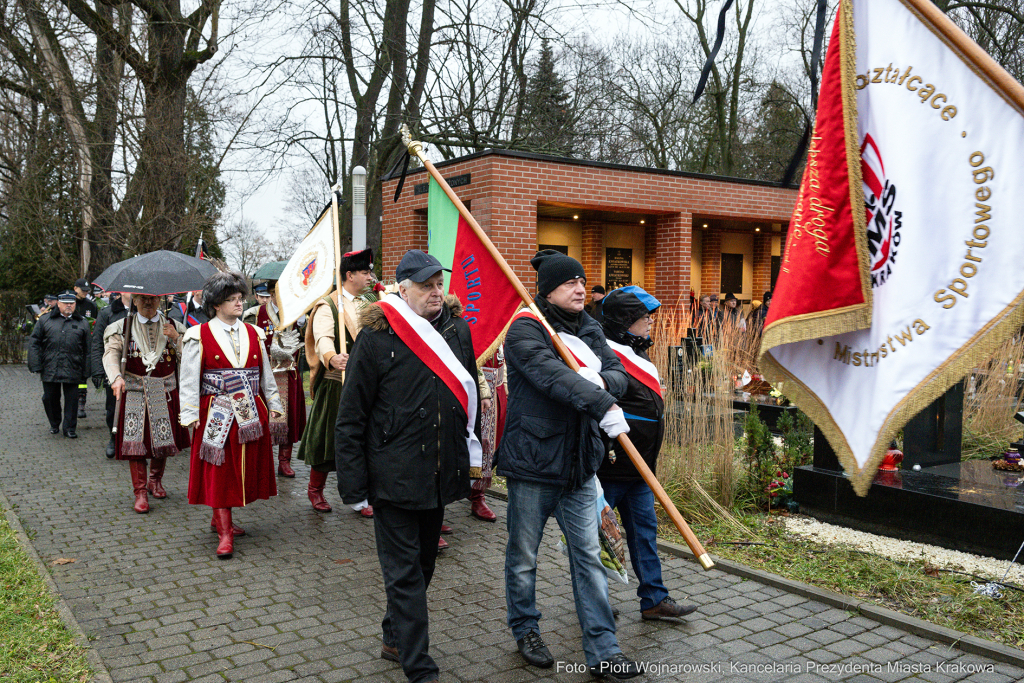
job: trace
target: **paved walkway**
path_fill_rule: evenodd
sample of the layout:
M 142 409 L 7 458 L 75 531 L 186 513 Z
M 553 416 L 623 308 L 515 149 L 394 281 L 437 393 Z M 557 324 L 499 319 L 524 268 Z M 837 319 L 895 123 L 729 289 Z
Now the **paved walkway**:
M 404 681 L 399 665 L 379 659 L 383 593 L 371 524 L 338 505 L 331 515 L 312 511 L 304 493 L 309 470 L 299 463 L 295 480 L 278 479 L 279 497 L 236 511 L 235 519 L 249 534 L 236 542 L 234 560 L 220 561 L 213 556 L 217 537 L 209 531 L 210 510 L 186 504 L 187 457 L 172 457 L 164 480 L 170 497 L 152 503 L 149 515 L 134 514 L 127 465 L 103 457 L 106 434 L 101 396 L 90 388 L 87 418 L 79 422 L 78 441 L 49 435 L 40 400 L 41 383 L 21 366 L 0 366 L 0 487 L 113 681 L 172 683 L 182 681 L 268 683 L 275 682 Z M 613 602 L 620 607 L 619 638 L 625 653 L 660 669 L 639 681 L 1024 681 L 1024 670 L 984 659 L 791 593 L 671 557 L 664 558 L 665 581 L 676 598 L 697 602 L 701 609 L 681 625 L 641 622 L 632 587 L 612 586 Z M 499 524 L 487 524 L 471 519 L 466 502 L 449 506 L 447 521 L 455 527 L 450 549 L 441 555 L 430 592 L 432 654 L 441 666 L 441 680 L 498 683 L 540 680 L 585 681 L 579 631 L 566 564 L 554 549 L 555 525 L 548 527 L 537 579 L 543 634 L 559 664 L 547 672 L 524 666 L 506 627 L 503 582 L 505 504 L 494 502 Z M 55 558 L 75 558 L 74 563 L 51 567 Z M 331 503 L 339 504 L 336 491 L 329 491 Z

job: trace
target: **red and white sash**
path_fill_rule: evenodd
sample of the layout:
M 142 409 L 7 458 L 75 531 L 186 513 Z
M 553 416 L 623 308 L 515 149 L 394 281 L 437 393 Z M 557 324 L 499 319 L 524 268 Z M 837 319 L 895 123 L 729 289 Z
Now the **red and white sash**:
M 602 363 L 600 359 L 584 341 L 573 335 L 563 332 L 557 332 L 559 337 L 570 351 L 580 367 L 588 367 L 598 372 L 602 370 Z M 514 319 L 524 317 L 539 321 L 539 318 L 530 309 L 522 309 L 517 314 Z
M 378 303 L 394 331 L 422 362 L 445 384 L 462 406 L 467 416 L 467 439 L 471 468 L 480 468 L 482 464 L 482 446 L 473 429 L 476 421 L 478 388 L 477 379 L 468 372 L 442 337 L 429 322 L 414 312 L 404 299 L 395 294 L 389 294 Z
M 659 374 L 655 365 L 637 354 L 629 347 L 612 341 L 606 340 L 609 346 L 620 360 L 628 373 L 643 384 L 663 397 Z

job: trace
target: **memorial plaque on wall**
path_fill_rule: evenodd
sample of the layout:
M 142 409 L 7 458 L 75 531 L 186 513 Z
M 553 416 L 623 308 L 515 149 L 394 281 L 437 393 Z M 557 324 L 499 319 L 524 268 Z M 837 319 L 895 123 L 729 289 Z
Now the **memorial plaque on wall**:
M 606 285 L 611 288 L 619 287 L 628 285 L 632 283 L 632 248 L 606 248 Z
M 562 245 L 539 244 L 538 247 L 538 251 L 553 250 L 565 255 L 568 255 L 568 245 Z

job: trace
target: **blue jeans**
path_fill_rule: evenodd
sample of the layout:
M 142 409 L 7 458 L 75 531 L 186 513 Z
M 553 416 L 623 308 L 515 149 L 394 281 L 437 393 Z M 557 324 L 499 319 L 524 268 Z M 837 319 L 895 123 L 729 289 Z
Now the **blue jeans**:
M 626 535 L 630 558 L 638 583 L 637 595 L 640 599 L 641 610 L 651 609 L 670 595 L 663 582 L 661 565 L 657 550 L 657 520 L 654 507 L 654 494 L 644 480 L 631 481 L 601 481 L 606 502 L 613 509 L 618 509 L 621 515 L 623 530 Z
M 553 514 L 567 541 L 574 600 L 582 634 L 582 641 L 587 663 L 593 666 L 621 652 L 615 633 L 615 625 L 608 596 L 607 576 L 600 559 L 595 482 L 593 477 L 578 490 L 570 492 L 560 485 L 507 479 L 508 497 L 507 517 L 508 540 L 505 565 L 506 595 L 509 626 L 516 640 L 523 638 L 531 629 L 540 633 L 538 624 L 541 614 L 537 609 L 535 590 L 538 551 L 547 519 Z

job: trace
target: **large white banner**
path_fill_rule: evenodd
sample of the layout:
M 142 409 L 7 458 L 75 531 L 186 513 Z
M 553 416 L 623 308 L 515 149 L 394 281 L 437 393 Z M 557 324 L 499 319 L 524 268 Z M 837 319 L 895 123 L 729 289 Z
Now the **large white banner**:
M 276 287 L 277 302 L 280 310 L 280 324 L 282 328 L 292 324 L 311 308 L 318 300 L 332 291 L 334 286 L 334 274 L 336 269 L 335 254 L 336 225 L 331 206 L 325 209 L 283 270 Z
M 1024 115 L 1005 85 L 998 87 L 933 24 L 923 20 L 909 0 L 855 0 L 852 4 L 856 46 L 855 95 L 873 299 L 870 329 L 776 346 L 767 351 L 791 384 L 782 391 L 799 397 L 798 402 L 827 433 L 859 493 L 865 493 L 890 439 L 917 413 L 978 364 L 1021 325 L 1024 276 Z

